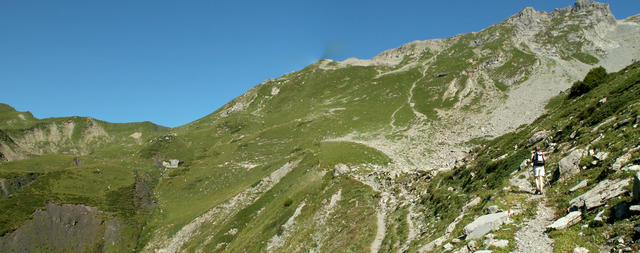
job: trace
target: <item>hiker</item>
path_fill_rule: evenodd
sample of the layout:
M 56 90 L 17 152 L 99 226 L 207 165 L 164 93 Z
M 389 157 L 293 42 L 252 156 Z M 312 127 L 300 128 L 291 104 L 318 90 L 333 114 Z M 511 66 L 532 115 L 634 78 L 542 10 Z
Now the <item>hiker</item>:
M 533 168 L 536 185 L 536 190 L 535 194 L 543 194 L 544 183 L 545 169 L 544 170 L 545 158 L 543 152 L 540 151 L 540 146 L 536 146 L 535 150 L 533 151 L 531 156 L 530 161 L 533 165 Z

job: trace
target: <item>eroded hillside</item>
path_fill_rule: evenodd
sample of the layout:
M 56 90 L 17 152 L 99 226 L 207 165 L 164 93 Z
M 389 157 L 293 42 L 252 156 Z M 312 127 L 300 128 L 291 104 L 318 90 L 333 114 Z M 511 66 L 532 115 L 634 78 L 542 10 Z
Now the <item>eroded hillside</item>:
M 36 119 L 30 114 L 0 108 L 0 151 L 7 162 L 0 164 L 0 182 L 3 187 L 0 209 L 10 210 L 0 216 L 2 242 L 24 237 L 35 219 L 69 220 L 50 213 L 62 207 L 53 204 L 77 204 L 63 208 L 92 210 L 87 225 L 95 221 L 122 226 L 114 236 L 98 240 L 110 230 L 96 225 L 87 230 L 95 234 L 81 250 L 167 252 L 299 252 L 382 252 L 467 251 L 488 248 L 498 251 L 523 250 L 515 238 L 528 231 L 525 221 L 545 212 L 547 221 L 564 214 L 568 198 L 585 190 L 567 192 L 567 185 L 586 177 L 591 185 L 632 175 L 619 169 L 636 163 L 637 130 L 638 64 L 623 68 L 640 57 L 640 25 L 635 17 L 616 21 L 606 4 L 578 0 L 574 6 L 546 13 L 527 8 L 506 20 L 481 31 L 438 40 L 418 41 L 384 52 L 370 60 L 349 59 L 342 62 L 322 60 L 299 71 L 265 81 L 208 116 L 164 133 L 149 123 L 117 125 L 86 118 Z M 559 160 L 579 150 L 608 156 L 597 158 L 579 157 L 580 171 L 552 182 L 547 198 L 531 197 L 530 178 L 522 164 L 535 144 L 543 145 L 550 157 L 549 171 L 558 168 Z M 636 247 L 629 240 L 634 215 L 631 220 L 614 219 L 588 230 L 569 229 L 550 233 L 556 249 L 562 252 L 581 246 L 592 249 L 616 245 L 595 235 L 624 230 L 624 247 Z M 489 237 L 474 238 L 466 227 L 492 206 L 501 223 Z M 586 93 L 568 97 L 566 90 L 593 68 L 602 64 L 609 73 Z M 31 249 L 75 249 L 79 248 L 30 243 Z M 613 170 L 611 165 L 631 151 L 629 158 Z M 631 202 L 628 192 L 610 203 Z M 587 218 L 595 214 L 592 208 L 582 213 Z M 489 239 L 508 244 L 498 248 Z M 66 224 L 52 224 L 54 231 Z M 591 237 L 577 237 L 588 232 Z M 609 217 L 611 210 L 602 208 Z

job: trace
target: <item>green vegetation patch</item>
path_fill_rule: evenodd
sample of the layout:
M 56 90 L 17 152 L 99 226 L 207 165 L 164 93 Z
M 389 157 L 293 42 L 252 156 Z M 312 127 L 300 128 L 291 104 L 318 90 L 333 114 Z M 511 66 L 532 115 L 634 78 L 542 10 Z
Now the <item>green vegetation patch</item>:
M 385 165 L 391 162 L 391 160 L 387 155 L 380 151 L 362 144 L 350 142 L 322 142 L 320 145 L 320 164 L 322 168 L 327 168 L 332 167 L 339 163 L 342 163 L 350 165 L 369 164 L 374 164 Z

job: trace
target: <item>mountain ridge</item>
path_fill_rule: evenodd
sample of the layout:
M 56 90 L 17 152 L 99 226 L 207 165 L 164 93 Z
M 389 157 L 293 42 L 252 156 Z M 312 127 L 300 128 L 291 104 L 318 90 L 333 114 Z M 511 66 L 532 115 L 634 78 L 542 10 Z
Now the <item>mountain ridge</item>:
M 9 185 L 0 203 L 9 213 L 0 215 L 0 247 L 26 233 L 14 233 L 35 211 L 83 208 L 46 206 L 47 202 L 91 205 L 112 215 L 119 227 L 105 243 L 119 241 L 122 247 L 100 246 L 101 239 L 87 244 L 105 251 L 129 250 L 151 252 L 196 251 L 371 251 L 418 251 L 441 250 L 458 236 L 464 236 L 463 228 L 492 203 L 504 208 L 534 209 L 537 203 L 526 200 L 528 195 L 505 184 L 526 157 L 530 146 L 538 142 L 554 152 L 550 161 L 553 165 L 573 147 L 580 148 L 591 136 L 591 121 L 602 121 L 635 98 L 615 99 L 609 94 L 622 94 L 603 86 L 572 101 L 565 92 L 599 63 L 622 71 L 607 76 L 613 87 L 636 90 L 637 64 L 622 68 L 640 54 L 640 49 L 631 47 L 640 40 L 639 24 L 612 19 L 608 5 L 577 0 L 575 6 L 546 13 L 526 8 L 502 22 L 477 32 L 443 39 L 415 42 L 383 52 L 369 61 L 352 59 L 339 62 L 324 59 L 295 72 L 262 83 L 208 115 L 188 124 L 165 131 L 150 125 L 123 125 L 121 130 L 96 121 L 115 141 L 104 144 L 107 138 L 83 152 L 63 154 L 79 144 L 70 137 L 59 142 L 34 141 L 28 158 L 0 164 L 2 187 Z M 90 119 L 50 119 L 36 136 L 50 137 L 51 129 L 69 120 L 91 124 Z M 623 155 L 625 145 L 635 145 L 630 138 L 608 150 L 613 156 Z M 636 134 L 628 127 L 606 129 L 608 135 L 621 134 Z M 593 96 L 609 96 L 611 102 L 600 108 Z M 511 224 L 496 234 L 513 242 L 506 234 L 518 228 Z M 16 144 L 20 136 L 1 127 L 2 133 Z M 580 111 L 582 103 L 604 118 L 590 118 L 588 111 Z M 571 118 L 558 104 L 572 108 L 581 119 Z M 519 222 L 534 215 L 525 210 L 515 218 Z M 473 251 L 470 242 L 459 243 L 454 247 Z M 610 159 L 587 174 L 605 170 Z M 553 185 L 558 195 L 565 194 L 562 184 Z M 633 116 L 634 111 L 623 112 L 624 117 Z M 174 160 L 177 167 L 162 164 Z M 46 152 L 35 152 L 44 147 L 52 147 Z M 562 197 L 554 196 L 560 208 Z M 17 203 L 31 203 L 17 208 Z M 529 136 L 534 132 L 543 138 Z

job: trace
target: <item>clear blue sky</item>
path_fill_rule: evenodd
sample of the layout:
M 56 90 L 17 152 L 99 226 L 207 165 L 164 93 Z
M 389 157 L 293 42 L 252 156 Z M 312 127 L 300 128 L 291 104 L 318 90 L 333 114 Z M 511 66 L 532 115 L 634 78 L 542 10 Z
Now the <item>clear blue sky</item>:
M 0 102 L 9 104 L 21 111 L 30 111 L 38 118 L 69 116 L 88 116 L 112 122 L 149 121 L 171 127 L 182 125 L 207 115 L 267 78 L 274 78 L 302 68 L 322 58 L 341 60 L 351 57 L 370 58 L 387 49 L 396 47 L 411 41 L 445 37 L 480 30 L 503 20 L 527 6 L 546 11 L 573 5 L 573 1 L 558 0 L 540 1 L 464 1 L 460 0 L 440 1 L 374 1 L 183 1 L 52 1 L 0 1 Z M 612 11 L 618 19 L 640 13 L 640 0 L 618 0 L 610 2 Z

